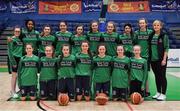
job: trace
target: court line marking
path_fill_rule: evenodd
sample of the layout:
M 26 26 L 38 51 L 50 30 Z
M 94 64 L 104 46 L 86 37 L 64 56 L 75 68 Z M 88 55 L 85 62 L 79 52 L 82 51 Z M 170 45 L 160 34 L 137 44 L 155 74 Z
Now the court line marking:
M 130 102 L 125 102 L 128 107 L 130 111 L 134 111 L 132 107 L 129 103 Z

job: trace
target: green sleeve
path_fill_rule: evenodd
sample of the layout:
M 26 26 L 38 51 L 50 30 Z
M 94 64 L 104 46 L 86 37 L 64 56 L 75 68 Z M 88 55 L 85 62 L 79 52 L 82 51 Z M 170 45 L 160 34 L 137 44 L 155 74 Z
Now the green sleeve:
M 19 63 L 17 72 L 18 76 L 17 75 L 18 83 L 19 88 L 21 85 L 21 76 L 22 64 L 22 59 L 23 61 L 22 57 L 19 62 Z
M 12 53 L 13 45 L 13 40 L 12 42 L 8 42 L 8 55 L 10 62 L 11 65 L 16 67 L 17 64 L 15 59 Z
M 170 51 L 169 50 L 169 40 L 167 35 L 165 35 L 163 40 L 164 44 L 165 53 L 166 52 Z
M 146 82 L 148 78 L 148 74 L 147 61 L 145 59 L 144 64 L 144 74 L 142 83 L 142 87 L 141 88 L 145 89 L 146 85 Z

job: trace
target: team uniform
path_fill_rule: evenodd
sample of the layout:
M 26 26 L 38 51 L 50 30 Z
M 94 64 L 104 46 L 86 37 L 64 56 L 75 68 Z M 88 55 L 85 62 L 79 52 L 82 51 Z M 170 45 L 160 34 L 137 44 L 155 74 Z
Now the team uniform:
M 40 75 L 40 94 L 41 98 L 45 98 L 43 97 L 50 99 L 56 99 L 56 89 L 57 73 L 57 58 L 53 58 L 41 57 L 40 60 L 40 68 L 41 66 Z
M 128 93 L 129 79 L 129 75 L 130 63 L 130 59 L 127 57 L 126 56 L 122 58 L 120 58 L 116 56 L 117 57 L 113 57 L 112 60 L 113 64 L 112 79 L 112 84 L 113 94 L 113 98 L 119 98 L 123 100 L 127 100 Z
M 142 93 L 142 89 L 144 89 L 146 85 L 147 77 L 147 60 L 143 58 L 138 59 L 133 57 L 133 58 L 130 59 L 131 63 L 130 64 L 130 94 L 134 93 L 132 92 L 137 92 L 141 94 L 143 96 L 145 95 Z
M 39 36 L 38 41 L 39 45 L 38 43 L 39 47 L 39 51 L 38 49 L 39 53 L 38 54 L 39 56 L 40 57 L 45 56 L 45 47 L 49 45 L 54 46 L 55 46 L 55 37 L 53 35 L 49 35 L 47 36 Z
M 55 55 L 58 56 L 62 54 L 62 51 L 61 51 L 63 44 L 70 44 L 71 39 L 72 35 L 72 33 L 67 31 L 68 32 L 61 32 L 59 31 L 55 33 L 56 42 Z
M 149 47 L 150 49 L 149 44 L 149 40 L 150 36 L 149 38 L 150 34 L 151 36 L 152 30 L 148 29 L 145 31 L 141 31 L 139 30 L 135 31 L 136 37 L 135 38 L 135 42 L 136 44 L 141 46 L 141 57 L 145 58 L 147 61 L 148 67 L 148 71 L 150 71 L 150 67 L 149 56 Z
M 89 42 L 90 46 L 90 50 L 93 55 L 97 54 L 97 47 L 101 40 L 101 37 L 102 33 L 100 32 L 88 32 L 87 35 L 87 39 Z
M 12 65 L 12 70 L 13 72 L 17 72 L 19 62 L 21 57 L 22 57 L 23 51 L 23 44 L 21 40 L 17 37 L 12 37 L 12 41 L 10 42 L 8 42 L 8 54 L 10 65 L 11 67 Z
M 76 55 L 76 53 L 80 53 L 81 51 L 81 45 L 82 41 L 83 41 L 87 40 L 87 36 L 85 35 L 80 36 L 78 37 L 75 35 L 74 35 L 71 40 L 72 42 L 72 54 Z
M 151 38 L 152 38 L 151 43 L 151 51 L 150 49 L 151 53 L 150 52 L 151 56 L 151 66 L 153 71 L 155 75 L 156 84 L 157 88 L 157 92 L 160 93 L 164 94 L 165 96 L 167 87 L 166 73 L 167 61 L 167 57 L 166 60 L 166 65 L 162 66 L 161 63 L 163 59 L 164 53 L 165 52 L 169 53 L 168 52 L 169 48 L 169 43 L 168 36 L 165 34 L 161 32 L 162 33 L 158 36 L 154 34 L 153 34 Z
M 123 34 L 121 35 L 119 35 L 119 43 L 123 45 L 125 50 L 125 55 L 128 57 L 132 57 L 133 55 L 133 46 L 135 43 L 135 39 L 134 41 L 135 37 L 135 35 L 134 33 L 131 37 L 131 35 Z
M 74 85 L 75 69 L 76 59 L 74 55 L 70 55 L 67 57 L 63 57 L 61 56 L 57 59 L 59 59 L 58 65 L 59 63 L 58 70 L 58 92 L 63 93 L 68 93 L 68 94 L 70 98 L 70 99 L 74 99 L 74 89 L 75 83 Z
M 91 66 L 92 62 L 92 59 L 89 54 L 77 53 L 76 56 L 76 66 L 75 70 L 76 74 L 76 95 L 80 95 L 89 96 L 90 94 L 90 78 L 92 74 L 92 64 Z
M 95 88 L 96 94 L 97 94 L 102 92 L 108 95 L 109 97 L 110 88 L 110 84 L 111 68 L 111 61 L 112 57 L 107 55 L 106 56 L 102 58 L 98 56 L 93 57 L 94 73 L 93 71 L 94 77 Z
M 37 56 L 33 55 L 31 56 L 33 57 L 29 57 L 25 55 L 26 56 L 21 57 L 21 58 L 18 69 L 18 81 L 20 88 L 21 96 L 24 97 L 28 95 L 29 93 L 29 96 L 36 96 L 37 84 L 38 79 L 37 75 L 39 66 L 39 58 Z
M 34 48 L 33 54 L 38 55 L 38 42 L 39 32 L 35 30 L 29 31 L 27 30 L 29 29 L 23 29 L 22 32 L 23 37 L 22 40 L 24 44 L 24 48 L 26 45 L 27 44 L 32 44 L 33 50 Z
M 116 48 L 119 40 L 118 39 L 118 35 L 119 37 L 118 33 L 114 32 L 111 34 L 109 34 L 105 32 L 105 33 L 102 34 L 102 41 L 106 46 L 107 51 L 107 55 L 114 56 L 116 55 Z

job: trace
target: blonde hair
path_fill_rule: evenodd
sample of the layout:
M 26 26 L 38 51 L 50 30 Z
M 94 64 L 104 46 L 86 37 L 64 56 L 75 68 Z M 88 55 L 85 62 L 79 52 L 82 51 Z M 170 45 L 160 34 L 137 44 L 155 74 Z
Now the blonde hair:
M 161 27 L 163 26 L 163 22 L 159 20 L 155 20 L 153 23 L 153 25 L 158 23 L 162 26 Z

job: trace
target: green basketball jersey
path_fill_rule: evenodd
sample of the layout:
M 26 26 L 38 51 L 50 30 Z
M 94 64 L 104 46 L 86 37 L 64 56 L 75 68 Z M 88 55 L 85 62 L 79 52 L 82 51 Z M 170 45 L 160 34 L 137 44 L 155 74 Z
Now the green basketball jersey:
M 18 77 L 19 85 L 22 86 L 28 86 L 37 85 L 37 76 L 39 65 L 39 58 L 37 56 L 33 55 L 32 57 L 25 56 L 21 57 L 20 63 L 19 64 L 18 73 Z
M 72 45 L 73 43 L 72 48 L 72 54 L 76 55 L 74 54 L 79 53 L 81 52 L 81 45 L 82 41 L 88 40 L 87 39 L 86 35 L 83 35 L 78 37 L 74 35 L 72 38 Z
M 27 29 L 23 29 L 22 31 L 23 39 L 22 39 L 25 46 L 28 42 L 29 43 L 32 44 L 34 49 L 34 53 L 37 53 L 38 47 L 38 43 L 37 45 L 39 34 L 39 32 L 35 30 L 32 30 L 30 33 Z
M 58 65 L 58 79 L 63 78 L 74 78 L 75 74 L 75 69 L 76 59 L 74 55 L 70 55 L 68 57 L 64 57 L 62 58 L 59 56 L 58 60 L 59 58 Z
M 65 32 L 59 32 L 59 31 L 55 33 L 56 41 L 55 55 L 57 56 L 62 54 L 62 51 L 61 51 L 63 44 L 70 44 L 71 36 L 72 38 L 72 33 L 71 32 L 67 32 L 63 33 Z
M 130 70 L 131 74 L 131 80 L 135 80 L 136 79 L 140 81 L 142 81 L 142 87 L 145 88 L 145 86 L 147 78 L 148 71 L 147 70 L 147 60 L 143 58 L 138 59 L 134 58 L 129 59 L 131 60 Z
M 45 81 L 50 80 L 57 79 L 57 58 L 53 58 L 41 57 L 40 62 L 41 69 L 40 72 L 40 81 Z
M 130 66 L 130 59 L 127 57 L 121 58 L 117 57 L 113 57 L 112 61 L 113 63 L 112 79 L 112 87 L 121 88 L 128 88 L 129 84 L 128 78 Z
M 94 81 L 97 83 L 101 83 L 105 82 L 110 81 L 111 69 L 111 61 L 112 57 L 107 55 L 106 56 L 102 58 L 98 56 L 94 57 L 93 58 L 94 72 Z
M 100 42 L 102 33 L 100 32 L 93 32 L 95 33 L 91 32 L 88 32 L 87 34 L 87 38 L 89 42 L 90 46 L 90 51 L 95 54 L 96 53 L 97 55 L 97 47 Z
M 146 58 L 150 57 L 149 56 L 149 46 L 148 41 L 149 37 L 152 32 L 152 30 L 148 29 L 146 30 L 148 31 L 138 31 L 140 30 L 135 31 L 136 36 L 135 40 L 137 44 L 141 46 L 141 57 Z
M 117 44 L 119 40 L 118 39 L 118 35 L 119 37 L 118 33 L 114 32 L 111 34 L 109 34 L 105 32 L 105 33 L 102 34 L 102 40 L 105 44 L 107 49 L 106 50 L 108 55 L 113 56 L 117 55 L 116 54 L 116 50 Z
M 76 75 L 83 76 L 89 76 L 92 74 L 92 70 L 91 72 L 92 68 L 92 64 L 91 66 L 92 62 L 92 60 L 90 56 L 88 55 L 90 54 L 77 53 L 76 56 L 76 67 L 75 72 L 76 70 Z
M 133 50 L 133 47 L 134 43 L 135 35 L 131 36 L 132 35 L 123 34 L 121 35 L 119 35 L 119 40 L 121 45 L 122 44 L 124 46 L 125 50 L 125 52 L 131 52 L 132 54 Z
M 51 35 L 47 35 L 49 36 L 39 36 L 38 41 L 39 45 L 38 43 L 39 47 L 39 52 L 44 53 L 45 53 L 45 46 L 50 45 L 54 46 L 55 42 L 55 37 Z

